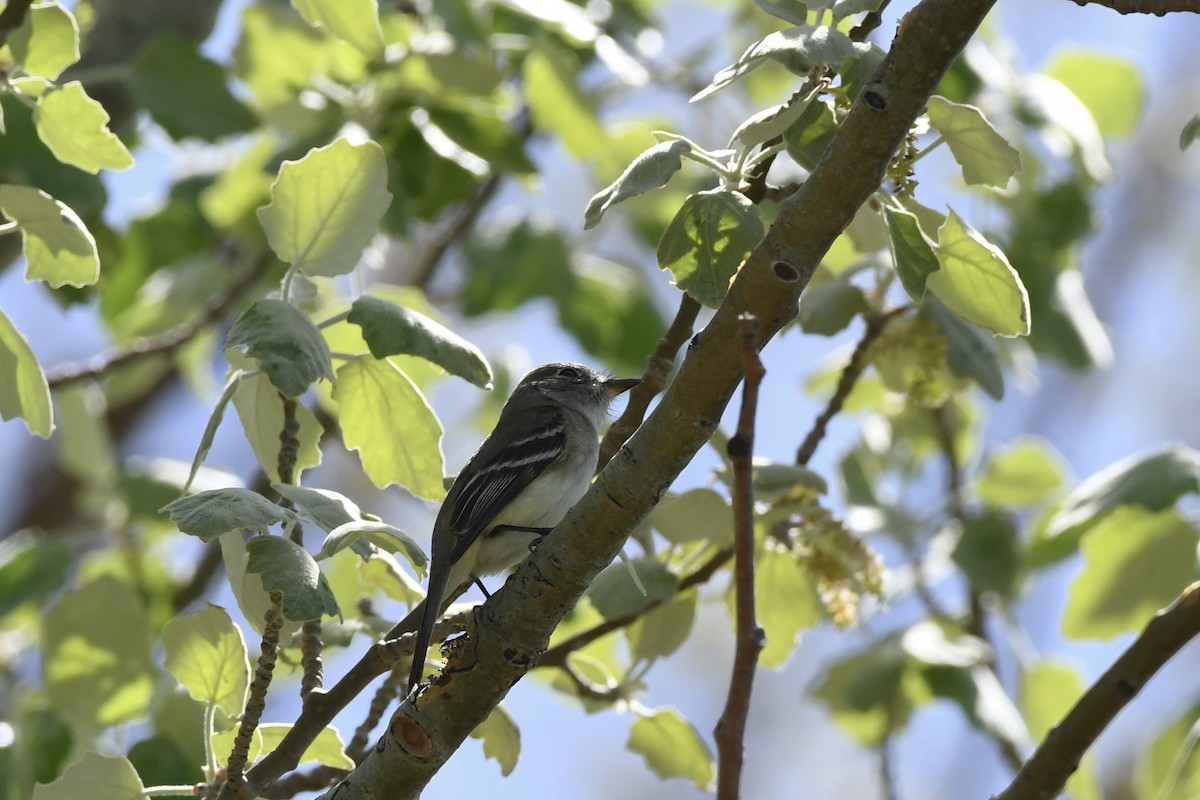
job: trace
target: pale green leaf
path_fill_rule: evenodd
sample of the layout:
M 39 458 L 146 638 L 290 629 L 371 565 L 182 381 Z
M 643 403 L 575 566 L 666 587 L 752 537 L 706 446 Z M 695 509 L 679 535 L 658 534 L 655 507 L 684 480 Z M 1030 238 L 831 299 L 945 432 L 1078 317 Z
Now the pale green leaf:
M 795 25 L 806 23 L 808 12 L 807 5 L 799 0 L 755 0 L 756 4 L 764 11 L 773 16 Z
M 691 98 L 692 102 L 702 99 L 724 88 L 769 60 L 777 62 L 796 75 L 804 75 L 819 66 L 827 66 L 836 71 L 843 63 L 857 54 L 856 46 L 846 34 L 827 26 L 816 26 L 805 23 L 780 31 L 773 32 L 750 46 L 734 64 L 717 72 L 712 82 Z
M 650 769 L 660 778 L 680 777 L 689 780 L 701 789 L 705 789 L 712 783 L 714 776 L 713 760 L 707 745 L 693 726 L 674 708 L 661 708 L 642 713 L 630 728 L 630 735 L 626 745 L 627 749 L 643 756 Z
M 143 800 L 144 786 L 133 765 L 126 758 L 105 756 L 93 751 L 86 751 L 78 762 L 69 766 L 62 775 L 49 784 L 36 784 L 33 790 L 33 800 L 79 800 L 83 798 L 90 800 Z
M 1060 509 L 1050 521 L 1042 538 L 1034 541 L 1032 557 L 1039 562 L 1053 561 L 1070 554 L 1083 534 L 1115 508 L 1126 505 L 1157 511 L 1173 506 L 1181 496 L 1200 493 L 1200 452 L 1183 446 L 1170 446 L 1162 449 L 1135 455 L 1121 460 L 1090 477 L 1073 490 Z
M 1144 91 L 1142 75 L 1137 67 L 1127 59 L 1093 51 L 1069 50 L 1058 54 L 1044 72 L 1067 87 L 1090 111 L 1101 134 L 1108 136 L 1124 137 L 1132 134 L 1144 104 Z
M 8 44 L 16 62 L 27 75 L 53 80 L 67 67 L 76 62 L 80 58 L 78 26 L 71 12 L 59 3 L 45 3 L 31 6 L 21 27 L 11 32 L 8 38 Z
M 370 296 L 364 296 L 354 300 L 347 321 L 359 326 L 372 355 L 379 359 L 394 355 L 415 355 L 427 360 L 481 388 L 490 389 L 492 378 L 491 369 L 482 353 L 476 346 L 452 331 L 417 311 Z
M 372 140 L 356 145 L 343 138 L 325 147 L 313 149 L 301 160 L 284 162 L 271 189 L 272 202 L 257 212 L 271 247 L 280 258 L 292 264 L 293 268 L 308 275 L 334 276 L 350 272 L 356 265 L 364 248 L 377 232 L 379 222 L 393 199 L 387 188 L 387 166 L 383 149 Z
M 344 752 L 345 746 L 336 727 L 325 725 L 301 755 L 298 764 L 317 762 L 339 769 L 352 770 L 355 764 Z M 273 751 L 291 729 L 292 725 L 283 723 L 263 723 L 255 729 L 248 751 L 249 761 L 254 762 L 261 754 Z M 222 763 L 232 749 L 237 730 L 237 725 L 226 730 L 214 733 L 212 737 L 212 750 L 220 756 Z
M 266 475 L 278 481 L 278 463 L 281 446 L 280 437 L 284 422 L 284 407 L 278 391 L 265 374 L 258 373 L 244 377 L 236 386 L 232 398 L 245 435 Z M 295 413 L 299 427 L 296 433 L 299 444 L 293 478 L 298 479 L 302 471 L 320 463 L 322 456 L 319 445 L 324 428 L 306 404 L 297 402 Z
M 691 150 L 691 144 L 685 140 L 677 139 L 658 144 L 641 153 L 612 184 L 594 195 L 589 202 L 585 214 L 584 228 L 589 229 L 598 225 L 606 211 L 611 207 L 627 199 L 665 185 L 682 166 L 681 156 Z
M 697 591 L 687 591 L 672 598 L 643 615 L 623 629 L 633 658 L 637 660 L 651 660 L 670 655 L 686 642 L 695 622 L 698 602 Z
M 1197 114 L 1188 121 L 1181 130 L 1179 144 L 1181 152 L 1185 150 L 1195 141 L 1200 137 L 1200 114 Z
M 1079 546 L 1085 562 L 1083 572 L 1072 582 L 1062 622 L 1063 635 L 1074 639 L 1089 638 L 1108 639 L 1121 634 L 1139 630 L 1160 610 L 1173 602 L 1195 577 L 1197 543 L 1200 533 L 1173 508 L 1157 512 L 1138 506 L 1122 506 L 1115 509 L 1091 528 Z
M 139 719 L 148 713 L 156 671 L 150 660 L 151 644 L 150 618 L 135 588 L 110 576 L 104 576 L 65 594 L 43 618 L 41 661 L 43 684 L 53 706 L 82 730 L 93 732 L 113 724 Z
M 751 250 L 763 236 L 764 228 L 761 212 L 741 193 L 721 189 L 693 193 L 685 201 L 663 234 L 658 246 L 657 256 L 660 267 L 671 271 L 677 285 L 702 304 L 714 308 L 718 307 L 727 293 L 730 282 Z
M 272 525 L 296 520 L 295 513 L 271 502 L 258 493 L 242 488 L 224 488 L 205 491 L 175 500 L 163 508 L 181 532 L 196 536 L 206 541 L 225 533 L 241 528 L 264 531 Z
M 803 332 L 826 336 L 833 336 L 846 328 L 857 316 L 868 308 L 865 296 L 861 289 L 845 280 L 835 278 L 816 285 L 810 284 L 802 294 L 797 319 Z
M 439 500 L 445 493 L 442 482 L 443 462 L 440 444 L 442 433 L 441 426 L 425 398 L 407 376 L 388 361 L 363 356 L 349 361 L 338 369 L 333 396 L 338 405 L 344 441 L 348 448 L 358 450 L 366 473 L 377 486 L 382 487 L 397 483 L 420 497 Z
M 485 757 L 496 760 L 500 766 L 502 775 L 507 776 L 511 774 L 517 763 L 520 751 L 520 732 L 511 716 L 502 704 L 494 707 L 487 718 L 472 731 L 471 737 L 482 741 Z
M 973 591 L 978 592 L 990 591 L 1009 601 L 1015 599 L 1018 590 L 1021 567 L 1021 543 L 1011 517 L 999 511 L 990 510 L 964 519 L 961 536 L 951 555 L 953 560 L 965 574 Z
M 241 713 L 250 676 L 246 646 L 240 629 L 232 620 L 226 611 L 218 606 L 208 604 L 196 613 L 168 620 L 162 632 L 162 641 L 165 653 L 164 665 L 198 702 L 214 704 L 229 716 L 234 717 Z
M 536 128 L 553 134 L 572 155 L 581 160 L 593 158 L 606 148 L 609 140 L 597 116 L 593 103 L 578 86 L 577 75 L 580 68 L 574 61 L 574 54 L 544 38 L 529 50 L 523 62 L 523 94 L 530 107 L 531 114 Z
M 941 329 L 948 343 L 947 363 L 953 372 L 960 377 L 973 380 L 995 400 L 1002 400 L 1005 392 L 1004 375 L 997 346 L 994 337 L 952 312 L 931 296 L 922 303 L 920 313 L 922 318 L 935 322 Z
M 355 520 L 346 523 L 331 531 L 322 545 L 318 559 L 328 558 L 360 539 L 365 539 L 387 553 L 401 552 L 418 573 L 424 573 L 428 560 L 427 556 L 410 536 L 400 529 L 385 523 L 367 520 Z
M 728 500 L 710 489 L 701 488 L 665 498 L 652 509 L 647 519 L 648 523 L 674 545 L 698 541 L 706 541 L 716 546 L 726 546 L 733 541 L 733 514 Z
M 0 309 L 0 415 L 5 421 L 18 417 L 23 419 L 30 433 L 48 439 L 54 428 L 52 405 L 48 384 L 44 373 L 27 341 Z
M 935 251 L 936 246 L 923 232 L 916 215 L 905 209 L 887 206 L 885 210 L 885 218 L 888 226 L 890 247 L 896 272 L 904 288 L 912 299 L 919 301 L 925 297 L 927 277 L 940 269 Z
M 80 82 L 73 81 L 57 89 L 45 92 L 38 100 L 33 117 L 38 136 L 58 160 L 94 174 L 102 169 L 123 170 L 133 165 L 133 159 L 123 143 L 108 128 L 109 116 L 102 106 L 86 94 Z
M 106 404 L 103 390 L 99 384 L 79 382 L 67 386 L 55 392 L 54 400 L 59 429 L 55 439 L 59 445 L 59 460 L 65 472 L 87 483 L 100 487 L 107 503 L 118 473 L 109 427 L 106 423 Z
M 994 128 L 977 107 L 953 102 L 935 94 L 928 100 L 927 107 L 931 127 L 938 131 L 946 141 L 955 159 L 962 168 L 964 181 L 971 185 L 982 184 L 1005 189 L 1011 178 L 1021 170 L 1020 154 Z
M 977 492 L 985 502 L 999 507 L 1029 505 L 1039 503 L 1052 497 L 1062 486 L 1064 468 L 1062 458 L 1047 441 L 1031 436 L 1018 438 L 1001 451 L 992 456 L 977 484 Z
M 819 604 L 808 573 L 795 556 L 768 540 L 760 550 L 755 567 L 755 587 L 758 622 L 765 632 L 766 644 L 760 655 L 760 663 L 768 668 L 782 666 L 791 654 L 802 631 L 815 625 L 820 621 Z M 733 609 L 733 591 L 727 595 L 728 608 Z
M 362 513 L 359 507 L 347 497 L 335 491 L 272 482 L 271 486 L 285 498 L 296 506 L 299 514 L 315 523 L 328 533 L 345 524 L 362 520 Z
M 623 563 L 613 563 L 600 573 L 590 586 L 586 595 L 596 609 L 607 619 L 618 617 L 645 607 L 652 600 L 660 600 L 673 597 L 679 578 L 657 559 L 640 558 L 630 561 L 631 565 L 638 578 L 636 582 L 630 572 L 630 567 Z
M 281 536 L 258 535 L 246 542 L 248 557 L 246 568 L 247 573 L 261 576 L 263 587 L 267 592 L 280 592 L 282 596 L 282 611 L 284 618 L 297 622 L 318 619 L 325 615 L 340 616 L 339 608 L 327 581 L 312 556 L 300 546 Z
M 182 488 L 184 492 L 188 491 L 210 449 L 229 402 L 233 397 L 244 375 L 242 370 L 234 370 L 230 375 L 223 390 L 208 419 L 195 455 L 192 461 L 186 483 Z
M 97 281 L 100 267 L 95 240 L 73 210 L 44 192 L 32 187 L 12 185 L 0 186 L 0 211 L 19 226 L 22 234 L 24 255 L 26 259 L 26 280 L 44 280 L 53 287 L 90 285 Z
M 813 691 L 813 696 L 825 703 L 837 725 L 863 745 L 869 747 L 878 745 L 892 733 L 903 728 L 914 708 L 928 699 L 928 692 L 917 693 L 906 679 L 908 659 L 898 646 L 895 638 L 888 638 L 867 650 L 831 664 L 825 669 L 823 678 Z
M 278 389 L 292 398 L 305 392 L 310 385 L 321 378 L 334 379 L 329 349 L 320 332 L 308 317 L 294 307 L 280 300 L 268 298 L 257 301 L 239 317 L 230 330 L 226 342 L 226 348 L 244 347 L 246 354 L 258 360 L 263 371 Z
M 986 240 L 951 211 L 939 232 L 937 255 L 940 269 L 927 277 L 926 287 L 951 310 L 968 321 L 1002 336 L 1019 336 L 1028 334 L 1030 327 L 1029 300 L 1024 285 L 1001 251 Z
M 323 28 L 354 47 L 369 58 L 378 58 L 383 54 L 384 41 L 379 19 L 378 0 L 292 0 L 294 6 L 304 19 L 315 27 Z

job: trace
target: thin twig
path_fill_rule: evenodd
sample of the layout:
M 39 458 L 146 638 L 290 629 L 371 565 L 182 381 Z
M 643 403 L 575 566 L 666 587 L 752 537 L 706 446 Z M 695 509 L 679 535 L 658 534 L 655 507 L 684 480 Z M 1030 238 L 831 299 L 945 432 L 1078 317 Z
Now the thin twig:
M 601 443 L 597 472 L 601 470 L 626 441 L 632 436 L 643 420 L 650 403 L 664 388 L 680 346 L 692 337 L 694 324 L 701 305 L 688 294 L 683 293 L 675 317 L 665 333 L 658 341 L 653 354 L 647 357 L 645 370 L 640 383 L 628 393 L 629 398 L 624 412 L 609 428 Z
M 79 381 L 100 379 L 116 369 L 152 356 L 170 354 L 208 327 L 223 318 L 235 302 L 260 279 L 275 260 L 269 251 L 265 251 L 232 284 L 210 301 L 203 312 L 195 319 L 156 336 L 141 337 L 129 343 L 113 354 L 101 355 L 79 364 L 63 365 L 47 377 L 48 388 L 55 390 Z
M 1058 795 L 1090 746 L 1116 716 L 1139 692 L 1160 668 L 1200 633 L 1200 581 L 1186 588 L 1172 605 L 1151 618 L 1140 635 L 1099 679 L 1089 688 L 1058 725 L 1052 728 L 1029 760 L 1022 767 L 1010 785 L 993 800 L 1050 800 Z
M 262 793 L 261 797 L 271 800 L 286 800 L 300 793 L 326 789 L 350 773 L 346 770 L 321 764 L 302 772 L 298 771 L 281 778 Z
M 272 604 L 265 616 L 266 623 L 261 644 L 261 652 L 231 753 L 226 763 L 226 781 L 221 794 L 231 791 L 236 798 L 249 797 L 245 782 L 244 772 L 253 735 L 258 725 L 265 706 L 266 695 L 271 682 L 278 653 L 279 636 L 283 621 L 281 610 L 282 595 L 276 590 L 270 594 Z
M 370 734 L 378 724 L 390 703 L 398 697 L 406 686 L 407 666 L 403 661 L 399 661 L 385 680 L 378 687 L 369 707 L 367 716 L 356 730 L 346 748 L 346 753 L 356 764 L 361 762 L 367 753 Z
M 812 457 L 827 431 L 827 426 L 834 416 L 841 411 L 848 397 L 868 364 L 867 357 L 870 347 L 882 332 L 889 321 L 910 308 L 909 306 L 903 306 L 881 314 L 867 316 L 865 330 L 841 375 L 835 391 L 798 449 L 796 457 L 797 465 L 806 466 Z
M 743 392 L 737 431 L 728 443 L 727 450 L 732 462 L 733 479 L 732 496 L 734 523 L 735 561 L 734 572 L 736 643 L 733 666 L 725 706 L 714 730 L 718 759 L 717 800 L 736 800 L 740 793 L 740 781 L 744 759 L 744 736 L 756 666 L 765 642 L 764 632 L 756 620 L 754 584 L 754 503 L 752 483 L 752 462 L 758 392 L 765 371 L 758 355 L 758 319 L 750 314 L 739 316 L 739 333 L 742 342 Z

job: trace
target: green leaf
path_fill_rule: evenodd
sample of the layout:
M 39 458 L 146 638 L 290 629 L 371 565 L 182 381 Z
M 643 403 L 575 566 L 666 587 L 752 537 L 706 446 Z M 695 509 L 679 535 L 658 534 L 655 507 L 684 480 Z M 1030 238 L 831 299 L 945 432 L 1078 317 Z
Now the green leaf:
M 80 760 L 66 769 L 62 776 L 49 784 L 39 784 L 34 787 L 32 800 L 78 800 L 85 797 L 89 800 L 142 800 L 144 787 L 133 765 L 125 757 L 108 757 L 92 751 L 86 751 Z
M 74 17 L 69 10 L 56 3 L 34 5 L 29 8 L 24 23 L 9 35 L 8 43 L 17 64 L 29 75 L 55 80 L 64 69 L 79 60 L 79 29 Z
M 1002 252 L 965 223 L 952 210 L 939 231 L 939 243 L 936 251 L 940 269 L 927 277 L 926 287 L 951 310 L 968 321 L 1002 336 L 1018 336 L 1030 333 L 1029 300 L 1024 286 Z
M 233 397 L 244 375 L 243 370 L 234 370 L 230 375 L 223 390 L 208 419 L 195 455 L 192 461 L 187 480 L 182 488 L 183 492 L 187 492 L 195 478 L 212 445 L 228 404 Z
M 1153 615 L 1171 603 L 1194 578 L 1196 567 L 1196 549 L 1200 533 L 1172 508 L 1156 511 L 1134 506 L 1123 506 L 1115 509 L 1096 524 L 1082 540 L 1080 549 L 1085 561 L 1084 569 L 1071 585 L 1062 623 L 1063 634 L 1072 639 L 1090 638 L 1109 639 L 1120 634 L 1140 630 Z
M 760 654 L 760 663 L 768 668 L 782 666 L 791 654 L 802 631 L 816 625 L 820 620 L 819 604 L 807 571 L 794 555 L 768 540 L 759 551 L 755 568 L 755 587 L 758 622 L 766 634 L 766 645 Z M 728 610 L 734 610 L 732 587 L 726 598 Z
M 523 63 L 523 96 L 529 105 L 535 129 L 549 131 L 576 158 L 585 161 L 602 152 L 609 141 L 597 115 L 592 101 L 578 86 L 577 75 L 580 68 L 573 53 L 547 38 L 540 38 L 528 52 Z
M 332 363 L 328 347 L 320 332 L 308 317 L 293 306 L 280 300 L 267 298 L 257 301 L 239 317 L 230 330 L 226 342 L 226 347 L 245 347 L 247 355 L 259 360 L 262 370 L 279 390 L 292 397 L 303 394 L 311 384 L 322 378 L 333 379 Z
M 164 665 L 180 682 L 194 699 L 202 703 L 215 705 L 232 718 L 241 713 L 250 676 L 246 646 L 240 629 L 232 620 L 226 611 L 218 606 L 206 604 L 204 609 L 192 614 L 169 620 L 162 631 L 162 641 L 165 653 Z
M 651 352 L 665 325 L 657 306 L 641 275 L 626 266 L 584 255 L 575 266 L 573 286 L 570 291 L 556 298 L 561 326 L 571 334 L 587 352 L 604 360 L 622 372 L 641 371 L 646 353 Z
M 615 181 L 592 197 L 585 212 L 584 229 L 590 229 L 598 225 L 607 210 L 621 201 L 665 185 L 682 166 L 682 155 L 692 150 L 690 143 L 684 140 L 677 139 L 660 143 L 640 154 Z
M 150 660 L 151 644 L 150 619 L 140 597 L 133 587 L 107 575 L 79 588 L 67 592 L 44 617 L 42 631 L 42 675 L 46 693 L 55 709 L 89 736 L 109 725 L 138 719 L 148 714 L 156 670 Z
M 5 420 L 21 417 L 31 434 L 48 439 L 54 428 L 52 406 L 48 384 L 44 373 L 27 341 L 13 325 L 7 316 L 0 309 L 0 416 Z
M 270 485 L 284 497 L 295 505 L 299 514 L 315 523 L 328 533 L 347 523 L 362 520 L 362 511 L 352 500 L 335 491 L 310 488 L 274 482 Z
M 1200 760 L 1197 756 L 1200 739 L 1200 709 L 1193 705 L 1187 708 L 1157 736 L 1140 757 L 1135 773 L 1134 796 L 1153 798 L 1157 800 L 1192 800 L 1200 794 Z
M 660 240 L 657 255 L 660 267 L 671 271 L 678 286 L 702 304 L 716 309 L 725 297 L 731 280 L 746 257 L 763 236 L 764 229 L 761 211 L 740 193 L 721 189 L 693 193 L 686 199 Z
M 1010 179 L 1021 170 L 1020 154 L 994 128 L 977 107 L 953 102 L 943 97 L 935 95 L 928 100 L 927 109 L 931 127 L 938 131 L 946 141 L 955 159 L 962 168 L 964 181 L 970 185 L 988 185 L 1003 189 L 1007 187 Z
M 4 547 L 0 549 L 0 585 L 5 589 L 0 594 L 0 619 L 22 606 L 37 606 L 39 611 L 44 607 L 44 599 L 63 585 L 72 567 L 73 553 L 67 545 L 27 531 L 14 533 L 6 538 Z
M 1029 747 L 1030 739 L 1024 721 L 993 670 L 980 665 L 967 668 L 939 666 L 922 668 L 921 674 L 933 695 L 951 700 L 959 706 L 970 723 L 1012 749 L 1020 750 Z
M 135 99 L 172 138 L 177 140 L 192 137 L 215 141 L 223 137 L 252 130 L 258 124 L 255 115 L 229 91 L 225 69 L 202 55 L 191 41 L 178 33 L 170 32 L 154 36 L 138 53 L 133 63 L 131 87 Z
M 692 781 L 699 789 L 706 789 L 712 783 L 714 776 L 714 765 L 707 745 L 692 725 L 674 708 L 662 708 L 642 712 L 630 728 L 630 735 L 626 745 L 627 749 L 644 757 L 649 768 L 661 779 L 680 777 Z
M 284 424 L 284 406 L 278 390 L 265 375 L 260 373 L 244 377 L 235 388 L 232 399 L 247 440 L 251 445 L 262 469 L 271 480 L 278 480 L 279 456 L 281 448 L 280 434 Z M 323 427 L 314 414 L 305 404 L 297 402 L 295 413 L 299 427 L 296 434 L 300 443 L 294 467 L 293 479 L 298 479 L 303 470 L 319 464 L 322 458 L 319 442 L 323 434 Z
M 1181 130 L 1179 146 L 1181 151 L 1185 150 L 1195 141 L 1200 137 L 1200 114 L 1197 114 L 1188 121 Z
M 65 285 L 80 286 L 93 284 L 98 280 L 100 266 L 95 242 L 80 218 L 69 207 L 34 187 L 7 185 L 0 187 L 0 211 L 19 226 L 22 234 L 23 250 L 26 260 L 26 280 L 44 280 L 55 288 Z
M 947 364 L 957 376 L 975 381 L 989 396 L 998 401 L 1002 399 L 1005 391 L 1004 376 L 997 347 L 993 337 L 956 315 L 932 297 L 923 301 L 920 312 L 921 316 L 936 323 L 941 329 L 948 343 Z
M 468 274 L 462 297 L 463 313 L 471 318 L 489 311 L 509 311 L 536 297 L 565 297 L 571 293 L 575 285 L 575 277 L 571 270 L 572 256 L 559 231 L 544 220 L 523 218 L 490 229 L 468 241 L 465 251 L 468 263 Z
M 1118 506 L 1137 506 L 1153 511 L 1160 511 L 1172 506 L 1184 495 L 1200 493 L 1200 452 L 1183 446 L 1171 446 L 1166 448 L 1122 459 L 1084 481 L 1067 498 L 1058 512 L 1051 518 L 1044 535 L 1033 542 L 1031 556 L 1036 563 L 1047 563 L 1064 557 L 1074 551 L 1080 537 Z
M 300 757 L 298 764 L 316 762 L 339 769 L 350 770 L 354 768 L 354 763 L 344 752 L 345 748 L 337 728 L 326 725 L 308 746 Z M 255 730 L 248 753 L 250 762 L 254 761 L 263 753 L 273 752 L 292 728 L 291 724 L 277 723 L 266 723 L 258 726 Z M 224 731 L 214 733 L 212 737 L 212 750 L 223 757 L 231 752 L 237 731 L 236 726 Z
M 106 410 L 104 392 L 98 383 L 79 382 L 60 389 L 54 395 L 56 412 L 59 428 L 56 438 L 59 445 L 58 460 L 64 471 L 105 496 L 101 504 L 107 504 L 118 474 L 112 439 L 105 417 Z
M 713 490 L 701 488 L 665 498 L 653 508 L 647 518 L 649 524 L 673 544 L 685 544 L 698 541 L 708 542 L 721 548 L 733 542 L 733 514 L 728 500 Z
M 808 333 L 826 336 L 833 336 L 848 327 L 855 317 L 868 309 L 865 297 L 861 289 L 840 278 L 834 278 L 815 285 L 810 284 L 801 295 L 800 305 L 797 320 L 802 330 Z
M 808 14 L 807 4 L 798 0 L 755 0 L 756 4 L 764 11 L 773 16 L 796 25 L 806 23 Z
M 511 716 L 502 704 L 494 707 L 487 718 L 472 731 L 471 737 L 482 741 L 485 758 L 495 759 L 500 766 L 502 775 L 507 776 L 511 774 L 517 763 L 520 751 L 520 732 Z
M 379 58 L 383 55 L 384 41 L 379 16 L 377 0 L 292 0 L 293 5 L 303 18 L 315 27 L 322 28 L 349 44 L 369 58 Z
M 399 354 L 419 356 L 484 389 L 491 389 L 492 374 L 491 369 L 481 351 L 474 345 L 438 323 L 411 309 L 369 296 L 362 296 L 355 300 L 350 310 L 348 321 L 360 327 L 372 355 L 379 359 Z
M 679 578 L 657 559 L 639 558 L 630 562 L 645 592 L 638 588 L 625 563 L 613 563 L 599 574 L 586 593 L 592 604 L 606 619 L 611 619 L 643 608 L 653 600 L 673 597 Z
M 1018 535 L 1009 516 L 997 511 L 987 511 L 980 515 L 969 518 L 964 525 L 961 536 L 952 554 L 952 559 L 964 572 L 973 590 L 994 592 L 1005 600 L 1011 601 L 1016 598 L 1021 565 Z
M 327 581 L 312 556 L 300 546 L 281 536 L 257 535 L 246 543 L 248 557 L 246 573 L 260 575 L 264 589 L 268 592 L 279 591 L 282 595 L 282 612 L 285 619 L 299 622 L 318 619 L 325 615 L 340 616 L 339 608 Z
M 695 622 L 699 595 L 694 591 L 687 591 L 674 597 L 643 615 L 623 629 L 634 660 L 650 661 L 657 658 L 669 656 L 686 642 Z
M 808 104 L 801 116 L 784 131 L 783 137 L 788 154 L 799 164 L 806 169 L 811 170 L 816 166 L 837 130 L 837 123 L 831 100 L 818 100 Z
M 782 136 L 807 110 L 809 105 L 827 88 L 818 82 L 807 94 L 794 93 L 786 102 L 765 109 L 753 115 L 737 128 L 731 138 L 731 143 L 738 142 L 747 147 L 753 147 L 777 136 Z
M 1022 672 L 1018 701 L 1029 727 L 1031 736 L 1039 741 L 1057 725 L 1083 694 L 1084 688 L 1077 670 L 1064 663 L 1052 661 L 1044 661 L 1033 664 Z
M 196 536 L 207 541 L 227 532 L 243 528 L 265 532 L 271 525 L 296 520 L 295 513 L 271 502 L 258 493 L 242 488 L 224 488 L 204 491 L 190 496 L 179 498 L 163 508 L 181 532 Z
M 896 271 L 901 283 L 911 298 L 919 302 L 925 297 L 927 278 L 940 269 L 935 250 L 936 246 L 923 232 L 915 214 L 907 210 L 886 205 L 884 212 L 888 228 L 890 247 Z
M 31 703 L 26 701 L 17 705 L 6 715 L 16 732 L 8 747 L 0 752 L 0 763 L 6 771 L 8 798 L 31 797 L 34 792 L 34 783 L 51 783 L 62 774 L 64 765 L 74 749 L 75 737 L 66 722 L 41 699 Z
M 834 28 L 804 24 L 800 24 L 794 27 L 772 33 L 750 46 L 734 64 L 717 72 L 712 82 L 691 98 L 691 103 L 700 100 L 726 87 L 744 75 L 770 60 L 777 62 L 796 75 L 803 75 L 820 66 L 828 66 L 836 71 L 844 62 L 857 54 L 854 44 L 849 37 Z
M 388 553 L 402 552 L 418 573 L 424 574 L 429 559 L 413 539 L 400 529 L 385 523 L 366 520 L 355 520 L 346 523 L 331 531 L 323 543 L 317 558 L 322 559 L 330 558 L 341 550 L 351 546 L 356 540 L 365 539 Z
M 442 428 L 425 398 L 407 376 L 387 360 L 360 357 L 349 361 L 338 369 L 333 395 L 338 407 L 346 448 L 358 450 L 368 477 L 380 488 L 396 483 L 421 497 L 438 500 L 446 494 L 442 484 L 443 462 L 440 445 Z
M 271 191 L 272 202 L 256 212 L 271 247 L 279 257 L 304 274 L 330 277 L 347 273 L 354 269 L 364 248 L 377 233 L 379 221 L 393 199 L 387 188 L 387 167 L 383 149 L 372 140 L 356 145 L 343 138 L 325 147 L 312 149 L 300 160 L 283 162 Z
M 903 729 L 914 707 L 926 699 L 913 692 L 907 683 L 908 658 L 898 646 L 896 638 L 889 638 L 860 653 L 832 664 L 825 671 L 825 675 L 812 694 L 825 703 L 837 725 L 863 745 L 869 747 L 877 746 L 893 732 Z
M 1051 498 L 1063 485 L 1063 460 L 1048 441 L 1032 436 L 1025 436 L 1016 438 L 1007 448 L 991 457 L 977 485 L 977 490 L 981 499 L 991 505 L 999 507 L 1033 505 Z
M 73 81 L 57 89 L 48 91 L 39 98 L 33 117 L 38 136 L 58 160 L 93 174 L 98 173 L 101 169 L 124 170 L 133 165 L 133 159 L 123 143 L 108 128 L 109 116 L 102 106 L 86 94 L 80 82 Z
M 1106 136 L 1125 137 L 1133 132 L 1144 103 L 1144 91 L 1141 73 L 1129 60 L 1091 51 L 1069 50 L 1058 54 L 1044 72 L 1067 87 L 1090 111 L 1101 134 Z

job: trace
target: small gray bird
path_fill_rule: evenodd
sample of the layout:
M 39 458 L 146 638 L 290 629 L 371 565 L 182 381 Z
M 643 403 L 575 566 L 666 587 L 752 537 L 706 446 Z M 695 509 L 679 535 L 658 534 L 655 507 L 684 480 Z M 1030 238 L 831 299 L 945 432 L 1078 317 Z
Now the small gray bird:
M 636 379 L 611 379 L 579 363 L 555 362 L 536 368 L 523 377 L 504 406 L 496 426 L 458 475 L 440 510 L 433 529 L 428 590 L 415 644 L 409 683 L 410 690 L 420 682 L 434 624 L 440 616 L 446 591 L 506 569 L 527 557 L 531 543 L 554 527 L 586 492 L 597 465 L 600 426 L 613 399 L 640 382 Z

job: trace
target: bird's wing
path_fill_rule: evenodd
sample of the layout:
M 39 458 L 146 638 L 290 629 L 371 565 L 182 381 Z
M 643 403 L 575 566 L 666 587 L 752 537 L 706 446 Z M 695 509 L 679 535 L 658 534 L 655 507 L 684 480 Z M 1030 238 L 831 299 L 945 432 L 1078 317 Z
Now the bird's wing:
M 464 468 L 452 489 L 455 496 L 453 516 L 449 520 L 450 527 L 456 534 L 448 562 L 455 563 L 487 528 L 499 512 L 523 491 L 552 464 L 562 456 L 566 442 L 566 420 L 562 410 L 552 406 L 538 406 L 523 412 L 518 416 L 501 422 Z

